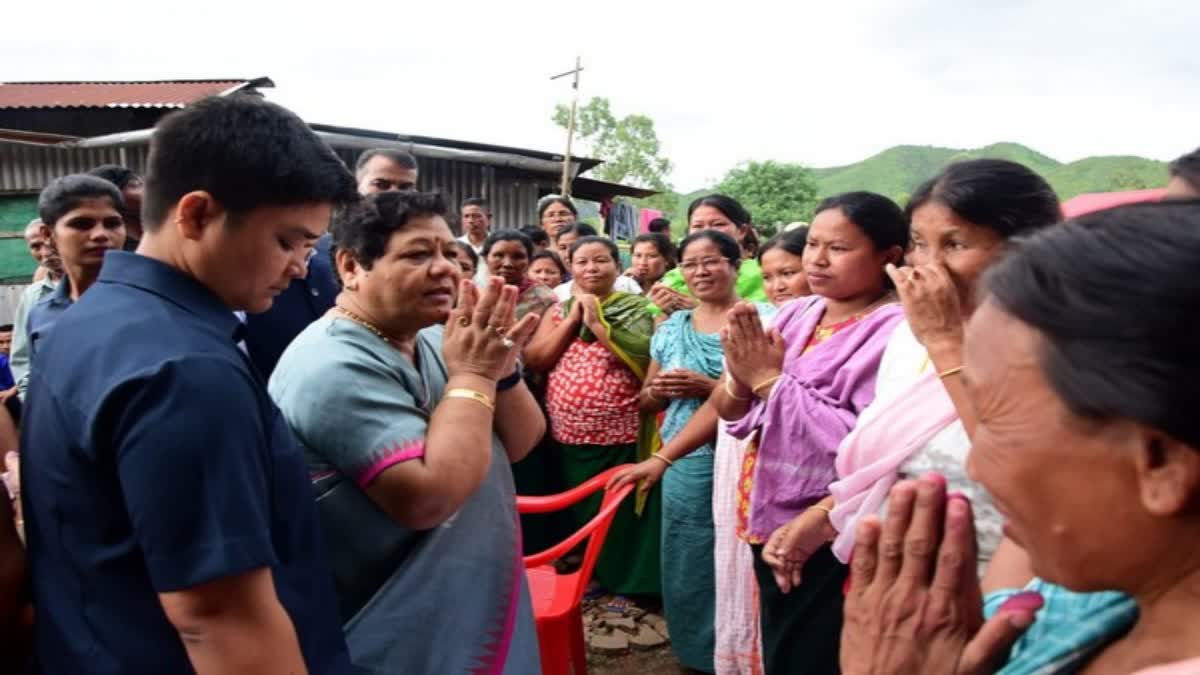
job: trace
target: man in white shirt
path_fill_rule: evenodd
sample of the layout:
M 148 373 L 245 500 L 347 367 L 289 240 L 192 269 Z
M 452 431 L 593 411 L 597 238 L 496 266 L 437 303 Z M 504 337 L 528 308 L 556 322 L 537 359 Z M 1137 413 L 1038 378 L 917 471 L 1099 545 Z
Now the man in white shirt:
M 484 244 L 491 230 L 492 220 L 492 215 L 489 204 L 484 198 L 472 197 L 463 201 L 460 212 L 463 234 L 457 239 L 470 246 L 479 257 L 479 262 L 474 279 L 476 285 L 481 287 L 485 285 L 489 276 L 488 266 L 483 251 Z

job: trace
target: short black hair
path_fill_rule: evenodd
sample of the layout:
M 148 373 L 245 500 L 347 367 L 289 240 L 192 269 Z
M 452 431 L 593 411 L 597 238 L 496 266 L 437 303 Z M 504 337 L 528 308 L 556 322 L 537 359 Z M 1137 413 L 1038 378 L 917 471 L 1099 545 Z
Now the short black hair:
M 403 151 L 385 148 L 375 148 L 367 150 L 360 154 L 356 162 L 355 171 L 355 176 L 360 176 L 366 164 L 372 159 L 376 157 L 383 157 L 395 164 L 407 169 L 419 170 L 418 161 L 414 155 Z
M 740 264 L 741 256 L 741 248 L 738 242 L 726 233 L 716 230 L 700 230 L 684 238 L 680 243 L 678 251 L 681 260 L 687 247 L 700 240 L 707 240 L 713 243 L 728 262 L 736 268 Z
M 581 237 L 593 237 L 598 235 L 597 229 L 586 223 L 575 222 L 561 225 L 555 232 L 555 237 L 558 238 L 568 234 L 575 234 Z
M 649 232 L 654 233 L 669 234 L 671 223 L 667 218 L 653 218 L 647 226 Z
M 356 183 L 340 159 L 298 116 L 283 107 L 254 96 L 236 94 L 228 97 L 209 97 L 161 119 L 151 139 L 143 209 L 144 227 L 151 232 L 157 229 L 180 198 L 191 191 L 207 191 L 237 222 L 236 217 L 260 206 L 284 206 L 311 203 L 331 203 L 336 206 L 357 199 Z
M 441 194 L 417 192 L 393 192 L 370 194 L 359 202 L 340 210 L 331 229 L 334 247 L 338 250 L 346 249 L 363 268 L 368 269 L 382 256 L 393 233 L 401 230 L 415 217 L 447 217 L 447 206 Z
M 1169 165 L 1169 172 L 1172 177 L 1177 177 L 1183 180 L 1190 185 L 1193 190 L 1200 191 L 1200 148 L 1173 160 Z
M 93 168 L 86 173 L 104 179 L 114 184 L 119 190 L 123 190 L 129 183 L 140 178 L 137 173 L 130 169 L 125 167 L 113 164 L 106 164 Z
M 616 244 L 611 240 L 605 237 L 591 235 L 582 237 L 573 243 L 569 251 L 568 257 L 573 260 L 574 253 L 583 246 L 591 244 L 603 244 L 610 252 L 618 269 L 621 268 L 620 252 Z
M 765 253 L 773 249 L 778 248 L 793 256 L 802 257 L 807 244 L 809 226 L 802 226 L 795 229 L 783 232 L 771 238 L 760 247 L 757 254 L 757 258 L 760 263 Z
M 469 197 L 471 198 L 464 199 L 461 205 L 461 209 L 470 206 L 475 206 L 480 208 L 485 212 L 490 212 L 490 206 L 489 201 L 481 197 Z
M 1200 285 L 1195 284 L 1195 271 L 1200 268 L 1200 200 L 1183 201 L 1135 204 L 1092 213 L 1015 242 L 1014 250 L 985 273 L 983 288 L 1002 309 L 1039 332 L 1043 338 L 1038 361 L 1051 386 L 1074 414 L 1091 420 L 1130 419 L 1162 431 L 1200 450 L 1200 417 L 1196 413 L 1196 402 L 1200 400 L 1200 352 L 1196 348 L 1193 326 L 1200 301 Z
M 102 178 L 86 174 L 72 174 L 54 179 L 41 192 L 38 199 L 38 211 L 41 221 L 48 227 L 53 228 L 58 220 L 86 200 L 93 199 L 109 199 L 118 212 L 125 206 L 120 192 L 114 184 Z
M 528 236 L 534 245 L 549 246 L 550 240 L 544 229 L 539 226 L 533 225 L 521 227 L 519 231 Z
M 717 209 L 730 220 L 740 229 L 746 229 L 752 222 L 751 214 L 743 205 L 734 198 L 721 194 L 711 194 L 696 199 L 690 204 L 687 210 L 687 217 L 690 225 L 691 216 L 699 208 L 705 206 Z
M 930 202 L 942 204 L 968 222 L 994 230 L 1003 240 L 1026 234 L 1062 221 L 1062 214 L 1059 199 L 1047 181 L 1031 169 L 1012 161 L 996 159 L 977 159 L 955 162 L 945 167 L 939 174 L 919 186 L 906 206 L 906 213 L 910 218 L 917 209 Z
M 630 248 L 631 254 L 638 244 L 645 243 L 651 243 L 662 257 L 667 260 L 669 266 L 674 266 L 677 259 L 677 249 L 667 236 L 660 233 L 653 232 L 641 234 L 634 239 Z
M 12 332 L 14 327 L 12 323 L 6 324 L 0 324 L 0 332 Z
M 459 249 L 465 253 L 475 269 L 478 269 L 480 258 L 478 253 L 474 249 L 474 248 L 467 243 L 456 239 L 455 242 Z
M 533 257 L 533 243 L 530 238 L 520 231 L 511 229 L 506 229 L 491 233 L 486 239 L 482 248 L 483 255 L 487 256 L 494 245 L 501 241 L 514 241 L 520 243 L 526 251 L 528 257 Z
M 572 201 L 568 198 L 557 195 L 547 195 L 539 200 L 537 210 L 539 221 L 547 209 L 552 205 L 556 203 L 561 204 L 573 214 L 578 216 L 578 210 Z
M 542 251 L 533 255 L 530 260 L 530 265 L 531 265 L 538 260 L 545 259 L 549 259 L 556 265 L 559 270 L 561 275 L 565 278 L 569 275 L 569 273 L 561 258 L 554 252 L 549 251 Z

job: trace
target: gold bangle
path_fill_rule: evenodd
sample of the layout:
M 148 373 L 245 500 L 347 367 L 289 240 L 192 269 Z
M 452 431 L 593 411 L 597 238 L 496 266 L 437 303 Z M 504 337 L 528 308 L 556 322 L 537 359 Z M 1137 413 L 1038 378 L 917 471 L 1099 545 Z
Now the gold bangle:
M 673 466 L 673 461 L 666 457 L 658 453 L 655 453 L 651 455 L 651 459 L 652 458 L 660 460 L 666 463 L 668 467 Z
M 648 387 L 645 391 L 646 395 L 651 401 L 656 402 L 662 402 L 659 398 L 655 396 Z
M 951 368 L 941 372 L 937 375 L 940 379 L 944 379 L 948 377 L 959 373 L 963 370 L 963 366 L 956 366 L 958 367 Z
M 493 412 L 495 411 L 495 405 L 491 398 L 481 392 L 467 388 L 456 388 L 448 390 L 444 395 L 444 399 L 457 398 L 472 400 L 477 402 L 483 405 Z
M 830 508 L 823 506 L 819 504 L 815 504 L 810 506 L 808 510 L 818 510 L 822 511 L 826 513 L 828 518 L 832 516 L 832 511 Z
M 731 377 L 728 374 L 725 379 L 725 391 L 732 399 L 740 401 L 747 401 L 751 400 L 751 397 L 743 397 L 736 395 L 733 391 L 732 386 L 733 382 Z
M 752 387 L 751 390 L 754 395 L 760 397 L 759 390 L 764 387 L 769 386 L 781 379 L 782 374 L 770 378 Z

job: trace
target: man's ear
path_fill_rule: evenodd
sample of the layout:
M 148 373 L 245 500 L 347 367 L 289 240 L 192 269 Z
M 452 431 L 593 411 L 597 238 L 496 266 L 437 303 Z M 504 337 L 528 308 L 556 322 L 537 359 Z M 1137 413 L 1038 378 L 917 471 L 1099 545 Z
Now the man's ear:
M 185 239 L 198 240 L 202 237 L 207 228 L 214 226 L 224 226 L 227 216 L 227 212 L 207 191 L 193 191 L 182 196 L 176 205 L 174 212 L 174 225 Z

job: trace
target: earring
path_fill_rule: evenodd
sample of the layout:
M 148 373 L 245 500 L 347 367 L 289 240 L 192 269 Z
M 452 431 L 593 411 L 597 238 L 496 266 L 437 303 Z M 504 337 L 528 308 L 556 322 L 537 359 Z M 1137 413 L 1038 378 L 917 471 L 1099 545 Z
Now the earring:
M 351 283 L 346 286 L 347 290 L 352 291 L 352 292 L 357 291 L 357 283 Z

